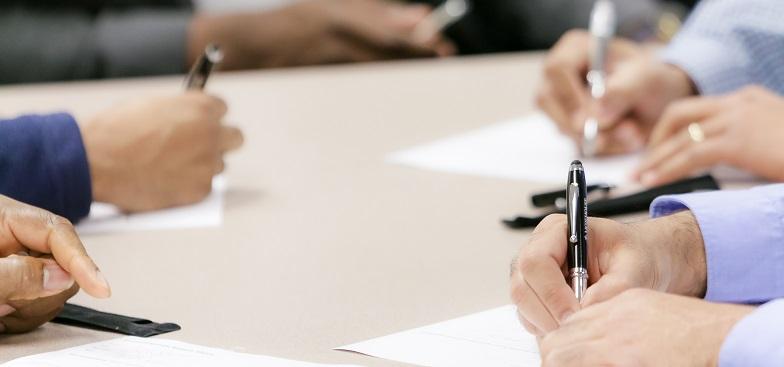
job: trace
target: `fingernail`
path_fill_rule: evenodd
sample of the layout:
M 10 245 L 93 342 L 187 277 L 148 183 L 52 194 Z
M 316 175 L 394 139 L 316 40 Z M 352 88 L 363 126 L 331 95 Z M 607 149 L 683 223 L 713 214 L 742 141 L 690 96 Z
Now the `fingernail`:
M 70 288 L 74 283 L 74 279 L 57 264 L 45 264 L 43 271 L 43 286 L 45 290 L 59 292 Z
M 642 175 L 640 179 L 641 183 L 647 186 L 651 186 L 652 185 L 656 182 L 657 178 L 657 176 L 655 172 L 647 172 L 643 174 Z
M 106 292 L 105 296 L 107 297 L 111 296 L 111 288 L 106 278 L 102 273 L 101 271 L 96 269 L 96 278 L 106 290 Z
M 0 305 L 0 317 L 4 317 L 13 313 L 17 310 L 11 306 L 7 304 L 2 304 L 4 305 Z M 1 323 L 0 323 L 1 326 L 3 324 Z

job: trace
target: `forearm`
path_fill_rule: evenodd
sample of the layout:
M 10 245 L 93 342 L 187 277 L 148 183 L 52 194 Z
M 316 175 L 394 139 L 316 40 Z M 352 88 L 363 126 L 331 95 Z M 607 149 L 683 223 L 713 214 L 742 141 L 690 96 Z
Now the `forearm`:
M 66 114 L 24 116 L 10 120 L 0 120 L 0 170 L 4 173 L 0 178 L 0 193 L 20 201 L 45 209 L 75 222 L 88 215 L 92 198 L 89 166 L 78 126 L 72 117 Z
M 690 210 L 696 219 L 704 244 L 706 271 L 706 289 L 705 298 L 712 301 L 743 303 L 761 303 L 784 296 L 784 230 L 784 185 L 769 185 L 741 191 L 718 191 L 714 192 L 662 197 L 655 200 L 651 207 L 652 216 L 659 217 L 686 209 Z

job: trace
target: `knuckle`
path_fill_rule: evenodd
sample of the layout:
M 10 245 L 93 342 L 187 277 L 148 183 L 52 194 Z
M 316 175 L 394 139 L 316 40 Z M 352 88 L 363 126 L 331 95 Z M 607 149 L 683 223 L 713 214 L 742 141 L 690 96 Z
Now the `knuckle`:
M 573 44 L 571 43 L 584 42 L 588 38 L 588 34 L 585 30 L 577 29 L 571 29 L 565 33 L 562 37 L 563 42 L 566 43 Z
M 544 218 L 537 228 L 537 229 L 542 228 L 546 228 L 552 226 L 560 225 L 564 225 L 567 219 L 565 214 L 550 214 Z

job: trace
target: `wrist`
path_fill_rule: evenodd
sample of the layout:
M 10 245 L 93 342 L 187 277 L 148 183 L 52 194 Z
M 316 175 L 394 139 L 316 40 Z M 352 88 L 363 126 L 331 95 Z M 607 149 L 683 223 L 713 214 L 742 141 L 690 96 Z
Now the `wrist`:
M 705 254 L 704 242 L 700 228 L 694 215 L 690 211 L 686 210 L 668 216 L 656 219 L 650 222 L 660 224 L 657 229 L 659 233 L 656 243 L 649 244 L 667 252 L 662 256 L 669 259 L 669 270 L 670 278 L 665 290 L 666 292 L 680 295 L 704 298 L 707 286 L 707 268 Z
M 671 100 L 679 99 L 691 96 L 697 95 L 698 93 L 696 86 L 689 75 L 684 70 L 677 66 L 672 64 L 664 64 L 664 70 L 667 93 L 673 98 Z
M 109 175 L 104 168 L 105 167 L 100 156 L 97 152 L 99 149 L 98 144 L 100 144 L 99 140 L 95 135 L 94 131 L 90 128 L 90 124 L 86 125 L 79 125 L 87 158 L 90 174 L 93 201 L 100 202 L 111 202 L 110 195 L 110 189 L 111 185 L 107 180 Z

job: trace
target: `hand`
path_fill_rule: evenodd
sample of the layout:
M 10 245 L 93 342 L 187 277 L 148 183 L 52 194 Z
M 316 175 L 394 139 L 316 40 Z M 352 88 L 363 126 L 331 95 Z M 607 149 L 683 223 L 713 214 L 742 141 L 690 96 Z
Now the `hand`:
M 650 186 L 663 184 L 689 175 L 697 171 L 709 169 L 720 164 L 727 164 L 750 172 L 773 181 L 784 181 L 784 155 L 779 148 L 784 137 L 784 125 L 781 120 L 784 110 L 784 99 L 769 91 L 758 87 L 750 87 L 728 96 L 693 98 L 677 102 L 668 108 L 652 134 L 648 154 L 633 175 L 644 184 Z M 705 136 L 705 141 L 696 142 L 691 139 L 687 129 L 693 123 L 698 123 Z
M 641 289 L 631 289 L 608 301 L 588 307 L 567 319 L 559 329 L 547 335 L 539 345 L 543 367 L 593 366 L 716 366 L 723 341 L 737 322 L 755 309 L 753 307 L 724 304 L 714 304 L 702 300 Z
M 690 212 L 686 211 L 669 216 L 632 224 L 622 224 L 611 220 L 596 218 L 589 218 L 588 253 L 589 286 L 580 306 L 566 280 L 567 232 L 566 216 L 562 215 L 549 215 L 534 231 L 527 245 L 522 248 L 512 268 L 511 283 L 511 297 L 517 306 L 521 323 L 532 334 L 543 336 L 559 327 L 565 318 L 581 309 L 606 300 L 630 288 L 640 287 L 684 295 L 699 296 L 705 293 L 706 285 L 706 265 L 703 240 L 696 220 Z
M 227 110 L 226 104 L 219 99 L 195 91 L 172 97 L 149 99 L 117 106 L 100 114 L 81 127 L 91 171 L 94 201 L 112 203 L 128 213 L 183 205 L 200 201 L 210 193 L 213 176 L 224 169 L 223 154 L 241 146 L 243 141 L 242 134 L 238 129 L 221 125 L 221 121 Z
M 218 15 L 199 15 L 193 21 L 189 32 L 188 63 L 192 64 L 203 51 L 206 44 L 213 42 L 220 44 L 225 52 L 223 69 L 244 69 L 382 60 L 396 58 L 446 56 L 455 53 L 454 45 L 438 36 L 428 40 L 415 39 L 413 30 L 431 11 L 426 5 L 407 5 L 385 0 L 312 0 L 298 3 L 275 11 Z
M 31 330 L 54 318 L 62 308 L 65 302 L 77 292 L 80 286 L 90 295 L 100 298 L 110 297 L 111 291 L 108 283 L 86 252 L 73 227 L 67 220 L 40 209 L 0 196 L 0 333 L 17 333 Z
M 595 115 L 600 124 L 600 133 L 597 139 L 597 153 L 602 154 L 616 154 L 632 152 L 642 148 L 654 124 L 658 120 L 667 104 L 675 100 L 695 93 L 690 78 L 678 68 L 661 62 L 654 57 L 651 49 L 623 39 L 614 39 L 608 50 L 606 89 L 604 96 L 597 102 L 591 98 L 585 80 L 590 67 L 591 37 L 587 31 L 570 31 L 559 40 L 549 53 L 545 61 L 544 80 L 537 93 L 537 105 L 553 119 L 562 133 L 574 139 L 579 146 L 582 141 L 584 123 L 587 117 Z

